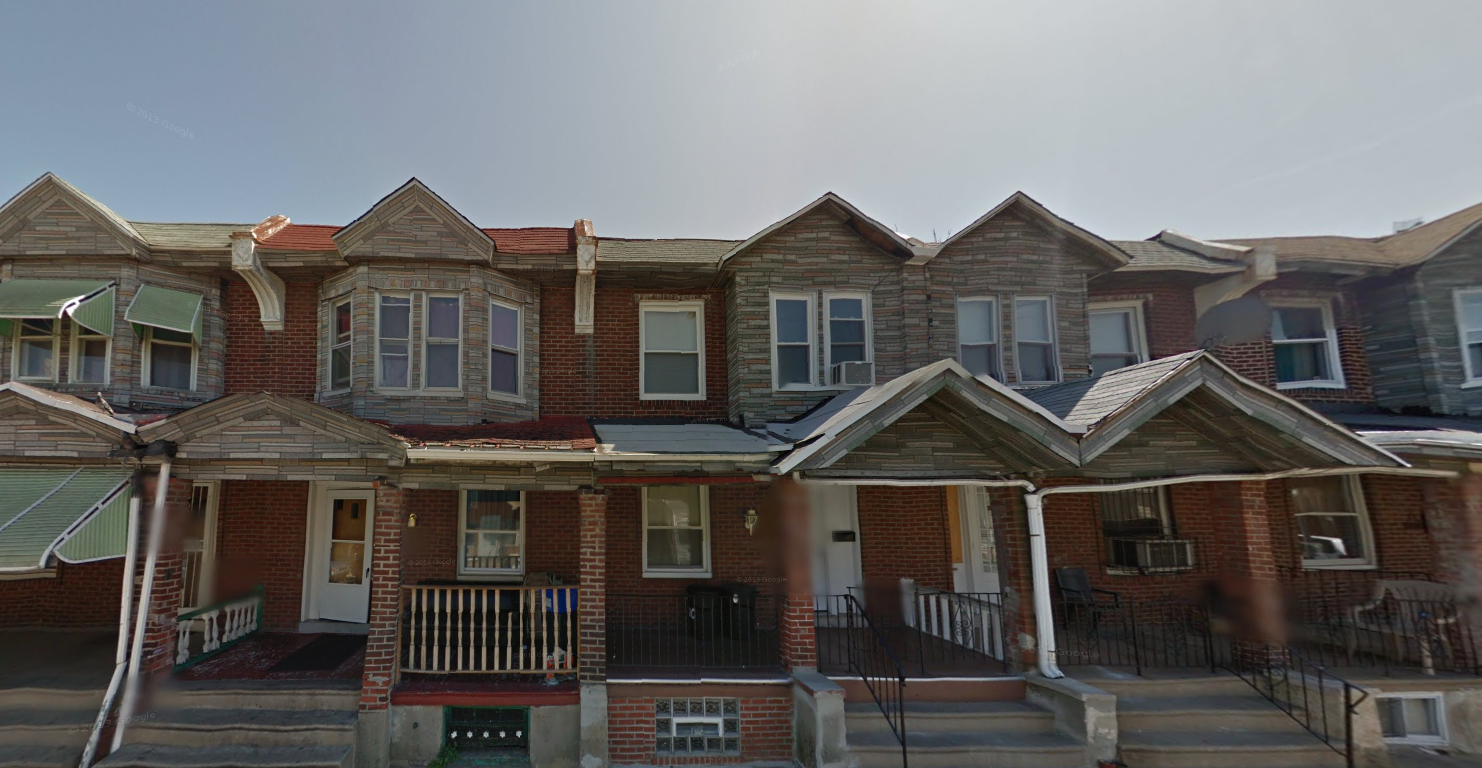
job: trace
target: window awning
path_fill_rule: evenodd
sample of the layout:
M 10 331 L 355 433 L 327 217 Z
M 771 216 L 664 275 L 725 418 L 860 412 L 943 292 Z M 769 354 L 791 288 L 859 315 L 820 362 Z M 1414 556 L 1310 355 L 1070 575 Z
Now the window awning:
M 199 339 L 201 329 L 203 295 L 151 285 L 142 285 L 125 313 L 125 320 L 137 326 L 147 326 L 189 334 Z
M 52 319 L 69 316 L 76 322 L 97 333 L 112 337 L 114 320 L 116 283 L 104 280 L 35 279 L 21 278 L 0 283 L 0 334 L 9 333 L 9 319 Z
M 44 568 L 53 555 L 68 562 L 85 562 L 124 556 L 127 542 L 127 510 L 132 491 L 130 469 L 117 467 L 54 468 L 0 468 L 0 573 L 32 571 Z

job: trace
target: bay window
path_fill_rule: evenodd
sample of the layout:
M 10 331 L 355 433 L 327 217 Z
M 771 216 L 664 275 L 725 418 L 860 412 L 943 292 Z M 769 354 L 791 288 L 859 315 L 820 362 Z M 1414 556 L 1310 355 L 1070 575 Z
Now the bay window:
M 410 385 L 411 297 L 384 294 L 379 297 L 377 324 L 377 385 L 384 388 L 407 389 Z
M 45 381 L 56 381 L 58 374 L 58 319 L 23 319 L 18 321 L 16 354 L 13 377 L 18 380 Z
M 353 359 L 352 344 L 352 309 L 351 300 L 347 298 L 332 305 L 331 314 L 331 339 L 329 369 L 329 391 L 341 391 L 351 388 L 351 364 Z
M 493 300 L 490 311 L 490 388 L 493 392 L 514 395 L 521 394 L 521 370 L 520 355 L 523 333 L 520 308 Z
M 73 383 L 91 383 L 102 384 L 107 382 L 109 370 L 109 357 L 111 350 L 111 339 L 73 321 L 72 326 L 73 334 L 71 346 L 72 356 L 69 378 Z
M 701 400 L 705 399 L 704 380 L 704 335 L 703 302 L 667 302 L 643 302 L 640 306 L 640 398 L 647 400 Z
M 700 485 L 656 486 L 643 488 L 643 571 L 645 577 L 708 578 L 711 574 L 707 487 Z
M 1286 389 L 1310 387 L 1325 388 L 1344 388 L 1336 331 L 1330 304 L 1323 301 L 1298 303 L 1273 307 L 1271 334 L 1275 361 L 1277 389 Z
M 870 345 L 870 310 L 868 294 L 856 293 L 824 293 L 824 300 L 828 318 L 826 348 L 826 366 L 831 369 L 833 365 L 846 362 L 869 362 L 872 357 Z
M 774 389 L 810 388 L 817 384 L 817 367 L 814 337 L 814 294 L 790 294 L 774 293 L 772 297 L 772 328 Z
M 1359 480 L 1352 477 L 1317 477 L 1287 480 L 1287 486 L 1297 525 L 1303 565 L 1310 568 L 1341 566 L 1374 566 L 1370 529 Z
M 182 390 L 194 389 L 194 377 L 196 365 L 196 345 L 192 334 L 155 327 L 145 327 L 145 379 L 148 386 Z
M 502 490 L 469 490 L 461 492 L 460 536 L 462 547 L 458 565 L 459 575 L 516 576 L 524 573 L 523 547 L 525 532 L 525 501 L 523 492 Z
M 1054 336 L 1054 315 L 1052 301 L 1049 297 L 1019 297 L 1015 302 L 1014 339 L 1019 383 L 1051 383 L 1059 380 L 1059 365 Z
M 1456 311 L 1460 343 L 1464 364 L 1465 386 L 1482 386 L 1482 287 L 1456 291 Z
M 1002 381 L 1001 356 L 999 351 L 997 299 L 974 297 L 957 299 L 957 317 L 958 361 L 974 376 L 987 376 Z
M 1147 360 L 1141 314 L 1141 303 L 1132 304 L 1093 304 L 1088 311 L 1092 376 L 1098 376 L 1113 370 L 1138 364 Z
M 461 298 L 456 295 L 427 295 L 426 300 L 423 339 L 423 385 L 424 389 L 461 390 Z

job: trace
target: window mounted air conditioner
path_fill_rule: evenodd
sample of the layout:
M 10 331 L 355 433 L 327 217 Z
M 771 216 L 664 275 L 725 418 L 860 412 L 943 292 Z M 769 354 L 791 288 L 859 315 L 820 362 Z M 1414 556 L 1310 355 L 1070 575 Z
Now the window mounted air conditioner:
M 829 382 L 831 386 L 860 387 L 872 386 L 874 382 L 873 362 L 865 362 L 855 361 L 834 364 L 830 368 Z
M 1172 572 L 1192 569 L 1195 564 L 1193 541 L 1177 539 L 1125 538 L 1117 539 L 1109 539 L 1110 553 L 1110 565 L 1115 568 L 1134 569 L 1144 573 Z

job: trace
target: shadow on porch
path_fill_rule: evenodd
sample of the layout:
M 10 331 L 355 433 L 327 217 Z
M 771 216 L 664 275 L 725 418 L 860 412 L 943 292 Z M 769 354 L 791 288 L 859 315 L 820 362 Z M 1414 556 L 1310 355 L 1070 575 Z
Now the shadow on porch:
M 37 688 L 83 690 L 106 688 L 114 666 L 117 633 L 112 630 L 64 630 L 31 629 L 27 630 L 0 630 L 0 689 Z
M 188 681 L 225 680 L 360 680 L 364 662 L 366 636 L 358 635 L 261 632 L 250 636 L 221 652 L 176 673 L 177 678 Z

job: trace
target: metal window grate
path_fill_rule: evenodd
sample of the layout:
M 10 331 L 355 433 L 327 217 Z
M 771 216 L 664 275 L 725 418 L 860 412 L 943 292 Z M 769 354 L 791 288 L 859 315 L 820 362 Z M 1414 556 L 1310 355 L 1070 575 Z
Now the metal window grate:
M 529 749 L 529 709 L 521 707 L 450 707 L 447 711 L 444 730 L 444 743 L 453 745 L 464 751 L 472 749 Z
M 655 700 L 655 717 L 656 751 L 659 755 L 740 755 L 739 698 L 665 698 Z

